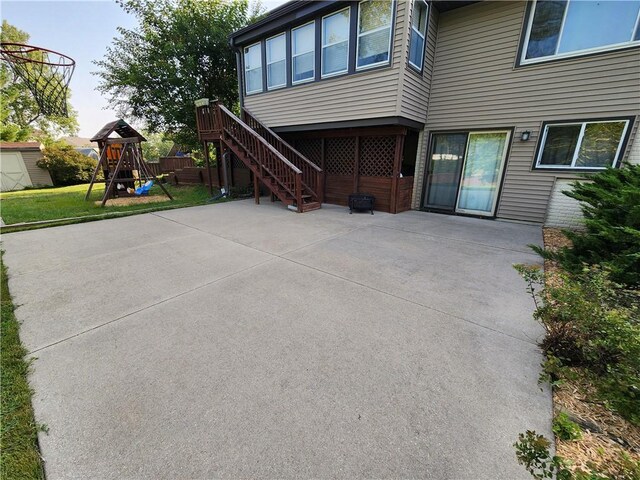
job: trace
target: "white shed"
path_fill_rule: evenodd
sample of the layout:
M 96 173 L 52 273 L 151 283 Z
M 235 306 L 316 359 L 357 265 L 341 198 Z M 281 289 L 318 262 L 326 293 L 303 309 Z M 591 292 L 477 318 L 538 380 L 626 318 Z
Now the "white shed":
M 0 191 L 20 190 L 30 186 L 49 186 L 54 185 L 48 171 L 37 166 L 36 162 L 42 158 L 42 145 L 38 142 L 0 142 Z

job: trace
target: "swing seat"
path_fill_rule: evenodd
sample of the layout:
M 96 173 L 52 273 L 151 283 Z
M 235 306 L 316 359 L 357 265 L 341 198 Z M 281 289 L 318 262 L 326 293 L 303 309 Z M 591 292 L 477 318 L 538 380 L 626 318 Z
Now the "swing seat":
M 140 196 L 144 195 L 148 195 L 148 194 L 154 183 L 153 180 L 149 180 L 144 184 L 142 186 L 135 189 L 135 195 Z

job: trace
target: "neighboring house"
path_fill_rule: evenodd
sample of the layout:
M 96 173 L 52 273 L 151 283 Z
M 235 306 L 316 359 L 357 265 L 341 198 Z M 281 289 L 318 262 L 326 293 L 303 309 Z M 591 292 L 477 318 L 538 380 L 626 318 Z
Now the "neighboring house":
M 74 148 L 77 152 L 89 157 L 97 161 L 100 159 L 99 153 L 97 148 L 87 147 L 77 147 L 75 148 Z
M 99 160 L 99 151 L 96 143 L 91 141 L 91 139 L 81 137 L 71 136 L 61 138 L 60 140 L 72 146 L 78 152 L 95 160 Z
M 1 191 L 21 190 L 30 186 L 49 186 L 54 185 L 48 171 L 37 166 L 36 162 L 42 158 L 42 145 L 38 142 L 0 142 L 0 169 Z
M 377 208 L 395 213 L 409 208 L 535 222 L 552 221 L 574 208 L 559 191 L 582 174 L 640 160 L 640 138 L 635 141 L 640 109 L 640 0 L 621 2 L 571 1 L 542 2 L 530 1 L 364 1 L 360 2 L 292 1 L 231 36 L 231 43 L 237 50 L 244 121 L 254 116 L 322 169 L 322 201 L 345 205 L 350 192 L 368 192 L 375 195 Z

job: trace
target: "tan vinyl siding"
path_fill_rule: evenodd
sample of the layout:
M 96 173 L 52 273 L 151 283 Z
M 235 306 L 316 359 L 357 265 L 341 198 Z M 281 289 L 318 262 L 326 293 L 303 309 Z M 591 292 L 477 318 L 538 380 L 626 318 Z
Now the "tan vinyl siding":
M 531 170 L 542 122 L 640 115 L 640 52 L 638 48 L 520 67 L 515 64 L 526 7 L 526 2 L 483 2 L 439 15 L 437 42 L 427 124 L 428 131 L 439 131 L 452 129 L 515 128 L 497 213 L 497 217 L 538 222 L 543 221 L 556 176 L 568 177 L 568 172 L 546 172 Z M 528 142 L 519 141 L 520 133 L 525 130 L 533 132 Z M 421 195 L 422 183 L 414 191 L 416 195 Z M 632 134 L 625 157 L 634 139 Z
M 44 185 L 49 186 L 53 184 L 49 173 L 46 169 L 39 168 L 35 163 L 42 158 L 42 153 L 39 151 L 22 151 L 21 155 L 33 185 Z
M 401 0 L 396 3 L 396 20 L 393 33 L 392 58 L 392 66 L 357 73 L 260 94 L 246 96 L 244 101 L 247 109 L 258 118 L 271 127 L 354 120 L 397 116 L 398 106 L 399 73 L 402 65 L 406 10 L 406 2 Z
M 426 45 L 426 54 L 422 76 L 408 65 L 408 54 L 410 46 L 410 14 L 407 23 L 405 38 L 405 52 L 404 63 L 406 66 L 403 72 L 402 81 L 402 92 L 400 98 L 400 108 L 399 115 L 419 122 L 424 123 L 426 119 L 431 79 L 433 70 L 437 32 L 438 12 L 430 6 L 429 11 L 429 22 L 427 30 Z

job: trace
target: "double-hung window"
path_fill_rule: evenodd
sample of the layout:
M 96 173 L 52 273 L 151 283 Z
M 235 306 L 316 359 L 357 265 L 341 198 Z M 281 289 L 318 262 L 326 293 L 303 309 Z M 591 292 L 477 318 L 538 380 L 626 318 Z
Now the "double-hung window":
M 393 14 L 393 2 L 389 0 L 365 0 L 359 3 L 357 38 L 357 50 L 356 69 L 361 69 L 368 68 L 388 63 L 390 59 L 392 22 Z
M 292 82 L 293 84 L 311 81 L 315 78 L 315 23 L 312 22 L 292 30 Z
M 261 43 L 258 43 L 244 48 L 244 61 L 246 92 L 248 94 L 262 92 L 263 88 L 262 79 L 262 54 Z
M 622 154 L 622 149 L 629 125 L 629 120 L 618 120 L 552 123 L 546 124 L 544 128 L 541 143 L 536 161 L 536 168 L 569 169 L 603 169 L 609 166 L 616 166 Z
M 409 64 L 420 72 L 423 66 L 426 35 L 428 15 L 428 6 L 424 0 L 414 0 L 410 38 Z
M 522 64 L 616 49 L 640 44 L 640 0 L 606 0 L 594 1 L 572 0 L 536 1 L 532 5 L 529 15 L 521 60 Z
M 348 68 L 349 50 L 350 9 L 347 8 L 333 14 L 323 17 L 322 22 L 322 57 L 321 61 L 322 69 L 322 78 L 347 72 Z
M 286 86 L 286 42 L 285 33 L 270 38 L 266 40 L 266 59 L 267 85 L 267 89 L 270 90 Z

